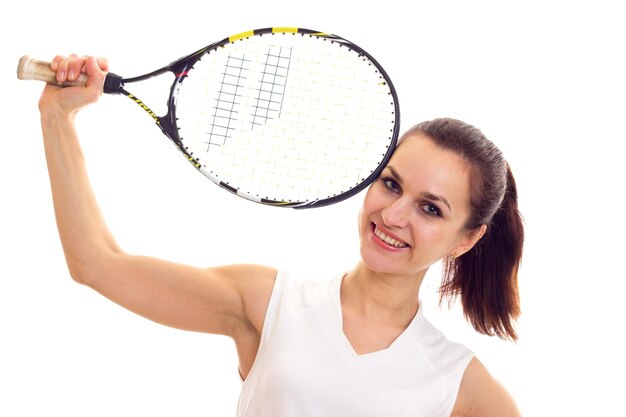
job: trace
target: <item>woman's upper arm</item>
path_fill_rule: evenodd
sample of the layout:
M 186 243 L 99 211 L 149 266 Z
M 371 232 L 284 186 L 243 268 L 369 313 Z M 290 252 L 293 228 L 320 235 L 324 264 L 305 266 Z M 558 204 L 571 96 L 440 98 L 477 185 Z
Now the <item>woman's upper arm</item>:
M 148 257 L 118 253 L 106 260 L 106 266 L 97 269 L 92 277 L 86 276 L 84 283 L 108 298 L 126 308 L 153 321 L 172 327 L 188 330 L 232 336 L 239 328 L 252 326 L 259 330 L 263 320 L 264 310 L 271 294 L 276 273 L 275 269 L 254 265 L 235 265 L 210 268 L 199 268 Z
M 466 370 L 462 379 L 456 403 L 451 417 L 522 417 L 512 397 L 504 387 L 489 373 L 484 364 L 474 357 L 470 362 Z

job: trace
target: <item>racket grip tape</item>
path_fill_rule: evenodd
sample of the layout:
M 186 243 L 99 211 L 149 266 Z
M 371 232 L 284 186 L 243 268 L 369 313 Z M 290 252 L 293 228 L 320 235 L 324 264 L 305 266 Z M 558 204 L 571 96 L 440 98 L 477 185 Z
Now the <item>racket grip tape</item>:
M 36 80 L 43 81 L 47 83 L 64 87 L 73 86 L 85 86 L 87 81 L 87 75 L 81 73 L 77 79 L 73 81 L 66 81 L 60 84 L 56 78 L 56 72 L 51 69 L 50 62 L 42 61 L 35 59 L 25 55 L 19 61 L 17 69 L 17 77 L 21 80 Z

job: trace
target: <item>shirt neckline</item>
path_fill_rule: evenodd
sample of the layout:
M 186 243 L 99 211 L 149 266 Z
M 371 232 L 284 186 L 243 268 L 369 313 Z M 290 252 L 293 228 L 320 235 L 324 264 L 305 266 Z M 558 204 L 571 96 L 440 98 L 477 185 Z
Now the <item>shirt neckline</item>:
M 351 355 L 358 358 L 363 358 L 374 357 L 387 354 L 395 350 L 407 340 L 416 334 L 423 320 L 423 310 L 421 300 L 419 300 L 419 308 L 412 320 L 402 333 L 386 348 L 371 352 L 358 354 L 354 349 L 343 330 L 343 316 L 341 304 L 341 286 L 343 279 L 347 273 L 336 275 L 329 283 L 328 288 L 328 301 L 337 331 L 339 336 Z

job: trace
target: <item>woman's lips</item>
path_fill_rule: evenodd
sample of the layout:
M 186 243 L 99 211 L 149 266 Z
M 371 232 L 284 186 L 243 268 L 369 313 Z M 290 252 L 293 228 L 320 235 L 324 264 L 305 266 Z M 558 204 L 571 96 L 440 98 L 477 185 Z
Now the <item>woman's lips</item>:
M 410 245 L 400 239 L 396 236 L 387 231 L 383 231 L 379 226 L 372 222 L 372 227 L 373 237 L 380 245 L 384 244 L 386 248 L 387 247 L 398 249 L 406 249 L 410 247 Z

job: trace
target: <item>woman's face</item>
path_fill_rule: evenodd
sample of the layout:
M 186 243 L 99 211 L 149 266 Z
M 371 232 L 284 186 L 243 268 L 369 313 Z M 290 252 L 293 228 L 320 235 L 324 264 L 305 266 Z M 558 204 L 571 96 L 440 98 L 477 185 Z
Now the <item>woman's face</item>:
M 469 167 L 466 161 L 454 152 L 440 148 L 424 134 L 418 133 L 404 139 L 379 177 L 370 187 L 367 193 L 359 216 L 360 246 L 362 260 L 370 269 L 382 273 L 409 275 L 424 273 L 433 264 L 443 257 L 452 253 L 458 256 L 471 248 L 477 239 L 475 234 L 469 233 L 464 227 L 469 215 L 470 190 L 469 185 Z

